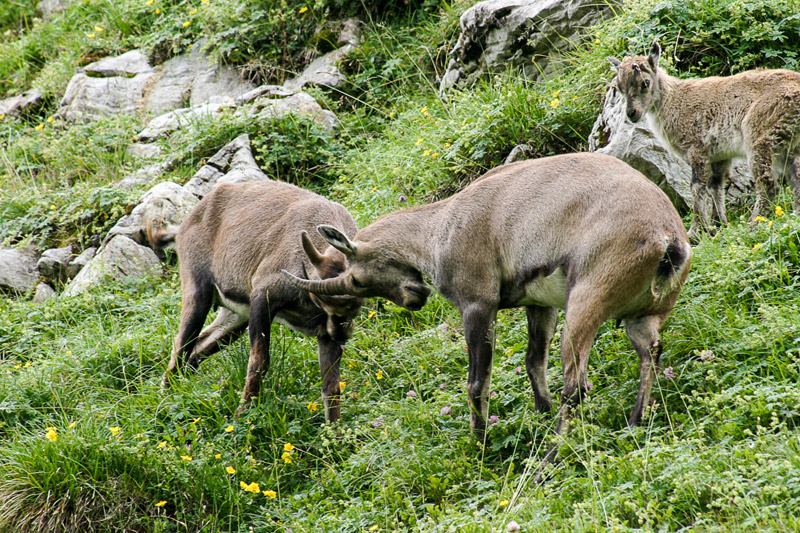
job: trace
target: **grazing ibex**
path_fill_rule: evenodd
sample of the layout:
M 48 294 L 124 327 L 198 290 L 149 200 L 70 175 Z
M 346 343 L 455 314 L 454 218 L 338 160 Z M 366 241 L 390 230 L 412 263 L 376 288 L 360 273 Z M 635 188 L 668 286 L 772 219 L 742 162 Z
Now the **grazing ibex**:
M 364 301 L 359 297 L 314 295 L 294 287 L 280 272 L 286 270 L 317 279 L 334 278 L 345 270 L 345 256 L 323 241 L 314 229 L 321 224 L 335 224 L 347 234 L 354 235 L 357 229 L 352 217 L 344 207 L 306 190 L 276 180 L 233 184 L 219 184 L 201 200 L 180 226 L 176 236 L 182 291 L 181 321 L 168 368 L 163 377 L 163 385 L 168 387 L 170 375 L 184 362 L 195 369 L 202 360 L 237 338 L 248 328 L 251 343 L 246 382 L 242 397 L 242 408 L 259 391 L 262 375 L 269 366 L 270 325 L 274 319 L 300 332 L 317 337 L 326 420 L 333 421 L 339 417 L 339 368 L 343 345 L 352 334 L 354 321 Z M 208 327 L 202 329 L 206 316 L 216 301 L 221 306 L 217 317 Z M 162 242 L 169 239 L 162 235 L 157 238 Z
M 793 190 L 795 212 L 800 211 L 800 73 L 786 70 L 752 70 L 732 76 L 682 80 L 671 76 L 658 66 L 661 51 L 658 43 L 653 43 L 648 56 L 631 57 L 621 62 L 613 58 L 608 58 L 617 72 L 617 86 L 626 99 L 626 115 L 634 123 L 646 116 L 655 132 L 672 151 L 685 158 L 692 168 L 693 221 L 690 233 L 694 238 L 699 227 L 727 223 L 725 207 L 725 189 L 732 157 L 745 156 L 756 185 L 756 197 L 750 221 L 762 214 L 776 194 L 773 173 L 788 178 Z
M 329 224 L 318 228 L 327 241 L 347 256 L 347 269 L 335 279 L 304 280 L 284 271 L 299 289 L 326 296 L 346 294 L 363 297 L 384 297 L 410 310 L 420 309 L 431 292 L 422 280 L 425 273 L 440 292 L 461 310 L 469 356 L 468 397 L 471 408 L 471 425 L 482 438 L 487 416 L 497 309 L 526 306 L 529 340 L 525 362 L 537 409 L 546 413 L 552 408 L 546 377 L 549 346 L 555 331 L 558 307 L 566 309 L 566 322 L 561 344 L 564 384 L 558 434 L 565 428 L 572 408 L 589 389 L 587 362 L 592 341 L 601 324 L 609 318 L 622 319 L 640 360 L 640 383 L 636 405 L 628 421 L 631 426 L 639 424 L 648 401 L 661 350 L 658 331 L 670 313 L 688 273 L 692 253 L 682 221 L 666 195 L 640 173 L 611 156 L 583 153 L 518 162 L 494 169 L 456 195 L 435 203 L 387 214 L 360 230 L 353 240 Z

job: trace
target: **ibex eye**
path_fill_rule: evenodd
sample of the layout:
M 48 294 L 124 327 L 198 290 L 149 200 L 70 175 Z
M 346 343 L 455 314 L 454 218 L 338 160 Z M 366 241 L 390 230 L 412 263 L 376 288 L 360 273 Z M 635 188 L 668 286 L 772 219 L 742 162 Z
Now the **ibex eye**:
M 651 83 L 649 79 L 647 79 L 643 81 L 642 85 L 642 89 L 647 89 L 649 88 Z

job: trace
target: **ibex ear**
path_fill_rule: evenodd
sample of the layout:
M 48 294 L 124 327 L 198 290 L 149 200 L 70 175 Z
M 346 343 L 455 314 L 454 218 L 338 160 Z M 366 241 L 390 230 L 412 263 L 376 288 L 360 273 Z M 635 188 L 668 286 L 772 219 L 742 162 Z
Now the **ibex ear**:
M 611 65 L 613 70 L 618 73 L 618 67 L 620 66 L 621 62 L 621 61 L 615 58 L 611 57 L 607 57 L 607 59 Z
M 653 42 L 650 50 L 648 58 L 648 62 L 655 72 L 657 68 L 661 52 L 661 48 L 657 42 Z
M 319 268 L 322 262 L 322 258 L 320 254 L 314 245 L 310 238 L 309 234 L 305 230 L 301 232 L 301 240 L 303 249 L 306 255 L 312 264 L 315 268 Z
M 319 225 L 317 229 L 324 239 L 335 248 L 347 256 L 349 256 L 356 252 L 356 246 L 349 240 L 347 236 L 333 226 L 325 225 Z

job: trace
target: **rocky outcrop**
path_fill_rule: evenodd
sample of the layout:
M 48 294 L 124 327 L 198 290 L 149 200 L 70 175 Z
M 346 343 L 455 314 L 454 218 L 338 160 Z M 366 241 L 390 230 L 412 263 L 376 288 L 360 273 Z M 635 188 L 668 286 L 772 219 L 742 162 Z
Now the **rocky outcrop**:
M 488 0 L 477 4 L 463 13 L 460 19 L 461 33 L 454 48 L 450 53 L 451 58 L 440 84 L 440 91 L 444 92 L 456 86 L 468 86 L 488 72 L 506 70 L 510 65 L 520 68 L 524 76 L 534 80 L 547 76 L 554 71 L 550 59 L 553 55 L 567 51 L 581 39 L 587 29 L 612 14 L 611 4 L 594 0 Z
M 42 14 L 45 19 L 48 19 L 65 10 L 67 6 L 76 0 L 42 0 L 37 4 L 37 8 Z
M 161 262 L 152 249 L 138 244 L 131 239 L 123 235 L 117 235 L 108 242 L 86 266 L 78 274 L 70 283 L 64 291 L 64 296 L 74 296 L 84 292 L 91 287 L 102 283 L 107 279 L 142 278 L 150 276 L 160 276 L 162 272 Z
M 23 294 L 28 293 L 33 290 L 39 277 L 36 267 L 38 256 L 32 249 L 1 248 L 0 251 L 0 291 Z
M 343 26 L 337 44 L 341 47 L 317 58 L 308 65 L 300 75 L 286 81 L 283 86 L 294 91 L 300 90 L 307 85 L 315 85 L 325 87 L 339 87 L 346 81 L 346 77 L 340 71 L 338 67 L 341 60 L 361 43 L 360 21 L 353 19 L 349 19 L 343 22 Z
M 58 286 L 66 281 L 69 277 L 69 265 L 75 256 L 71 246 L 67 246 L 59 248 L 50 249 L 43 252 L 36 265 L 39 273 L 42 280 L 54 286 Z
M 43 96 L 39 90 L 34 88 L 19 95 L 0 100 L 0 115 L 5 116 L 14 116 L 21 115 L 35 111 L 41 104 Z
M 691 168 L 685 160 L 669 151 L 666 146 L 655 134 L 644 119 L 634 125 L 626 118 L 624 97 L 617 89 L 613 80 L 606 93 L 602 110 L 594 125 L 588 141 L 589 150 L 614 156 L 624 161 L 644 174 L 666 192 L 676 201 L 680 197 L 688 206 L 692 205 L 691 180 Z M 753 190 L 752 180 L 744 160 L 735 160 L 732 166 L 727 194 L 727 201 L 734 204 L 740 203 L 747 192 Z

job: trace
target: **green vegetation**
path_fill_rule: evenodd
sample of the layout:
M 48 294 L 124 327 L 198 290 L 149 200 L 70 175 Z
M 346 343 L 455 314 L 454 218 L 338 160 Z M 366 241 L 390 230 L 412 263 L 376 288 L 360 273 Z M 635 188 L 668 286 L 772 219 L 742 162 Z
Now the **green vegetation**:
M 797 531 L 800 521 L 800 216 L 789 212 L 787 190 L 777 201 L 783 208 L 752 227 L 743 216 L 696 246 L 692 272 L 663 336 L 665 351 L 652 406 L 641 428 L 625 428 L 638 382 L 637 358 L 622 330 L 607 322 L 598 335 L 589 366 L 594 389 L 582 407 L 547 483 L 536 485 L 532 475 L 552 437 L 555 416 L 536 413 L 523 365 L 527 341 L 524 312 L 516 309 L 500 313 L 490 409 L 498 418 L 483 444 L 470 435 L 465 390 L 467 360 L 458 312 L 436 295 L 422 311 L 412 313 L 387 302 L 369 301 L 342 359 L 344 406 L 340 424 L 324 425 L 315 340 L 274 325 L 272 363 L 259 398 L 245 415 L 234 417 L 244 379 L 249 342 L 241 339 L 162 394 L 159 383 L 178 324 L 180 292 L 176 265 L 169 263 L 164 278 L 103 285 L 83 295 L 34 304 L 27 298 L 0 298 L 0 531 L 349 531 L 503 531 L 512 519 L 525 531 Z M 341 0 L 314 0 L 303 13 L 288 0 L 76 0 L 61 16 L 36 21 L 35 1 L 11 0 L 0 7 L 0 97 L 38 87 L 46 100 L 33 116 L 0 118 L 0 239 L 6 245 L 82 245 L 105 232 L 148 186 L 123 193 L 112 184 L 136 168 L 124 149 L 147 117 L 124 116 L 78 125 L 48 122 L 75 67 L 121 50 L 145 46 L 157 61 L 183 51 L 202 36 L 217 58 L 238 64 L 260 81 L 279 81 L 328 48 L 336 20 L 354 15 L 364 19 L 364 44 L 344 61 L 349 84 L 340 91 L 314 89 L 312 94 L 341 120 L 336 134 L 326 134 L 305 120 L 255 121 L 232 114 L 193 125 L 158 143 L 178 161 L 165 178 L 182 183 L 209 157 L 236 135 L 249 132 L 257 160 L 268 174 L 318 190 L 348 206 L 361 227 L 382 213 L 447 195 L 501 161 L 515 144 L 529 144 L 535 156 L 583 149 L 611 73 L 604 57 L 643 52 L 654 38 L 661 40 L 669 68 L 682 77 L 734 72 L 758 66 L 797 68 L 800 2 L 794 0 L 628 1 L 584 43 L 560 58 L 566 74 L 545 82 L 523 81 L 512 70 L 440 99 L 436 83 L 457 34 L 458 17 L 470 2 L 390 1 L 355 4 Z M 562 386 L 557 332 L 547 375 L 555 396 Z

